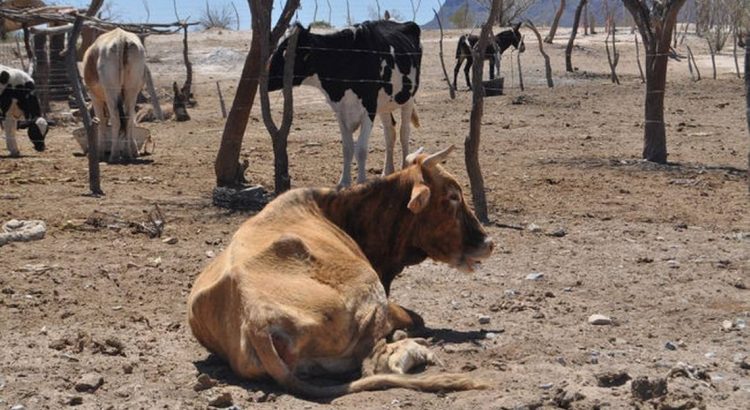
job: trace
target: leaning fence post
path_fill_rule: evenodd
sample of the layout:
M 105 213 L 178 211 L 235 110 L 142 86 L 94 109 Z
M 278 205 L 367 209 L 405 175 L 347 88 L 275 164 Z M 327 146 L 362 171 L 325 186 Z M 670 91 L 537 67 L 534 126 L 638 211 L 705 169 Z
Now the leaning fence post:
M 219 81 L 216 81 L 216 86 L 220 103 L 221 112 L 222 114 L 222 118 L 226 119 L 227 117 L 226 107 L 222 92 L 220 86 Z
M 76 42 L 82 26 L 83 19 L 80 15 L 76 15 L 76 19 L 69 37 L 67 47 L 64 51 L 66 59 L 66 68 L 81 115 L 87 135 L 88 150 L 89 183 L 91 195 L 96 196 L 104 195 L 100 185 L 100 171 L 99 166 L 97 134 L 88 110 L 86 108 L 81 85 L 81 79 L 77 64 L 76 49 Z

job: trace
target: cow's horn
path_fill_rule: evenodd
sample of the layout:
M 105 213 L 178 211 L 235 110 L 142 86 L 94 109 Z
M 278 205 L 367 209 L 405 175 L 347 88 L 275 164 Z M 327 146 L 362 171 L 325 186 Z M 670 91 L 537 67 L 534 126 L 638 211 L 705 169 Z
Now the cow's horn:
M 417 150 L 407 156 L 405 160 L 406 164 L 413 164 L 418 156 L 419 155 L 424 151 L 424 147 L 419 147 Z
M 445 160 L 449 154 L 453 151 L 455 147 L 454 145 L 450 145 L 450 146 L 443 150 L 429 156 L 423 162 L 424 167 L 430 167 L 441 162 Z

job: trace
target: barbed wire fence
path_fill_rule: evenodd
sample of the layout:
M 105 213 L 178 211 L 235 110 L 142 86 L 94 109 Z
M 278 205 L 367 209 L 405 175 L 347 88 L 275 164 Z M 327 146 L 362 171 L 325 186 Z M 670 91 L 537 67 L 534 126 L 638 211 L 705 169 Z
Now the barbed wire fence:
M 27 68 L 30 63 L 26 57 L 22 31 L 12 32 L 5 40 L 0 41 L 0 64 L 23 69 Z M 510 92 L 524 91 L 520 89 L 517 61 L 518 51 L 511 49 L 500 55 L 500 67 L 502 71 L 496 75 L 505 77 L 504 89 Z M 199 78 L 192 80 L 192 86 L 199 88 L 204 97 L 219 98 L 219 90 L 226 90 L 236 86 L 240 79 L 238 74 L 236 78 L 203 79 Z M 356 2 L 352 8 L 353 18 L 363 20 L 374 16 L 372 6 L 364 2 Z M 161 75 L 162 82 L 155 84 L 160 97 L 171 99 L 172 80 L 179 74 L 175 72 L 173 76 Z M 159 67 L 166 67 L 168 63 L 163 62 L 164 54 L 149 53 L 150 43 L 146 40 L 146 49 L 149 56 L 148 64 L 154 73 L 160 72 Z M 447 90 L 426 90 L 425 77 L 423 77 L 416 98 L 427 98 L 444 93 L 448 96 Z M 385 83 L 380 80 L 325 77 L 320 79 L 331 82 L 350 83 Z M 51 84 L 67 79 L 67 72 L 65 68 L 50 67 L 49 76 Z M 449 70 L 455 63 L 452 50 L 458 38 L 446 37 L 447 50 L 445 60 Z M 304 96 L 296 99 L 295 106 L 305 106 L 324 102 L 320 96 Z M 525 89 L 544 87 L 543 78 L 529 77 L 525 75 Z M 247 50 L 226 45 L 217 45 L 216 49 L 229 49 L 241 56 L 236 63 L 241 65 Z M 390 54 L 389 52 L 368 50 L 345 50 L 349 52 L 367 53 L 379 55 Z M 42 93 L 54 92 L 54 86 L 37 85 L 37 89 Z M 397 10 L 397 15 L 411 16 L 408 4 Z M 274 107 L 281 105 L 281 96 L 274 94 L 271 101 Z M 300 49 L 331 52 L 337 50 L 318 48 L 300 47 Z M 321 8 L 318 17 L 326 17 L 325 2 L 320 2 Z M 171 10 L 172 6 L 171 2 L 160 2 L 158 7 Z M 484 78 L 488 79 L 489 63 L 485 61 Z M 461 87 L 463 73 L 459 73 L 458 83 Z M 527 62 L 523 69 L 525 73 L 531 69 Z M 200 63 L 196 63 L 195 68 L 200 72 L 202 68 Z M 138 27 L 133 23 L 128 23 L 127 28 Z M 154 4 L 149 4 L 152 11 L 157 9 Z M 190 51 L 191 58 L 196 56 L 196 52 Z M 176 55 L 180 52 L 176 50 L 169 51 Z M 118 22 L 109 22 L 113 28 Z M 181 35 L 173 31 L 172 36 Z M 169 81 L 164 81 L 165 77 L 170 77 Z M 223 97 L 232 98 L 224 93 Z M 217 113 L 221 112 L 217 104 Z M 462 31 L 470 32 L 470 28 Z M 250 34 L 247 30 L 249 43 Z M 200 94 L 195 97 L 201 99 Z

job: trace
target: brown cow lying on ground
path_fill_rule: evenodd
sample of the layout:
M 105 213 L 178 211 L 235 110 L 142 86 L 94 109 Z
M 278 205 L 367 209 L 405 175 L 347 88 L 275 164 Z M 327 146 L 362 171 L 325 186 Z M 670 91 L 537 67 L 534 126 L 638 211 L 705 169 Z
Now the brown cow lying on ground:
M 290 391 L 306 396 L 327 397 L 360 391 L 399 387 L 430 391 L 474 389 L 484 387 L 463 374 L 403 375 L 411 369 L 433 361 L 432 353 L 417 339 L 405 339 L 386 344 L 385 339 L 393 330 L 412 324 L 401 308 L 388 302 L 385 289 L 366 255 L 376 255 L 374 247 L 390 248 L 397 253 L 388 256 L 389 262 L 402 267 L 429 257 L 463 270 L 471 270 L 476 263 L 490 255 L 493 245 L 464 201 L 459 184 L 439 164 L 454 147 L 433 155 L 413 154 L 407 159 L 411 165 L 399 172 L 363 185 L 340 191 L 328 189 L 296 189 L 283 194 L 241 226 L 226 249 L 198 276 L 188 301 L 188 319 L 193 333 L 202 345 L 227 361 L 236 374 L 251 379 L 269 376 Z M 320 387 L 304 380 L 300 376 L 347 374 L 364 368 L 372 373 L 350 383 Z

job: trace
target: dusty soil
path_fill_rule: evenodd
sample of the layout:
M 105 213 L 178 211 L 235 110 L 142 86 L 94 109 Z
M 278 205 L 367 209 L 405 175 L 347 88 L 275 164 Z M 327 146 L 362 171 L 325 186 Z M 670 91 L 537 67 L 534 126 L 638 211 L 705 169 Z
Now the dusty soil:
M 640 162 L 644 91 L 637 74 L 632 36 L 621 35 L 620 87 L 609 82 L 602 35 L 584 38 L 574 53 L 575 74 L 563 73 L 563 36 L 547 49 L 552 57 L 556 88 L 546 89 L 540 55 L 531 40 L 523 57 L 526 92 L 509 86 L 506 95 L 486 99 L 481 158 L 497 250 L 478 272 L 468 275 L 431 262 L 407 269 L 394 285 L 393 299 L 423 314 L 444 367 L 427 370 L 469 372 L 492 386 L 488 390 L 436 395 L 400 390 L 355 394 L 325 403 L 307 402 L 285 394 L 269 383 L 249 383 L 236 378 L 194 341 L 186 325 L 186 298 L 195 277 L 249 214 L 212 207 L 213 163 L 223 125 L 216 93 L 217 80 L 230 104 L 249 41 L 248 33 L 213 32 L 190 35 L 199 102 L 189 122 L 148 124 L 156 139 L 156 152 L 138 165 L 102 165 L 103 198 L 87 198 L 87 163 L 71 135 L 74 124 L 52 130 L 46 153 L 37 153 L 20 137 L 23 159 L 0 158 L 0 219 L 43 219 L 49 226 L 46 239 L 0 247 L 0 409 L 22 403 L 27 409 L 59 408 L 78 403 L 81 408 L 201 408 L 226 391 L 237 407 L 308 408 L 330 405 L 342 408 L 631 408 L 637 405 L 628 380 L 616 387 L 599 387 L 596 374 L 625 371 L 632 380 L 647 375 L 652 381 L 683 365 L 695 367 L 669 377 L 667 395 L 642 405 L 646 408 L 681 408 L 744 409 L 750 401 L 748 327 L 750 316 L 750 222 L 746 173 L 748 145 L 742 83 L 734 74 L 731 54 L 719 55 L 719 80 L 710 79 L 710 63 L 703 42 L 689 36 L 705 79 L 691 82 L 685 62 L 671 61 L 666 105 L 671 166 L 658 166 Z M 295 90 L 295 121 L 289 144 L 293 186 L 331 185 L 337 181 L 341 165 L 340 142 L 334 116 L 316 89 Z M 412 147 L 425 146 L 428 151 L 454 144 L 459 148 L 447 167 L 467 184 L 461 153 L 468 126 L 471 95 L 462 88 L 455 101 L 449 100 L 438 61 L 438 34 L 425 32 L 422 83 L 418 98 L 422 127 L 413 133 Z M 250 161 L 247 179 L 270 187 L 273 180 L 270 142 L 255 106 L 241 155 Z M 150 66 L 163 90 L 183 79 L 179 36 L 149 39 Z M 144 222 L 157 204 L 167 220 L 162 239 L 152 239 L 129 226 L 129 222 Z M 378 125 L 371 140 L 370 170 L 373 178 L 383 164 L 382 128 Z M 193 387 L 200 372 L 219 381 L 215 387 L 197 393 Z M 449 32 L 445 42 L 450 72 L 457 32 Z M 610 316 L 612 325 L 594 326 L 586 321 L 592 313 Z M 104 383 L 92 393 L 76 391 L 99 381 Z M 503 70 L 510 86 L 510 59 L 505 56 Z M 542 280 L 526 280 L 533 272 L 543 273 Z M 177 238 L 175 245 L 161 241 L 165 237 Z M 562 228 L 565 236 L 550 236 Z

